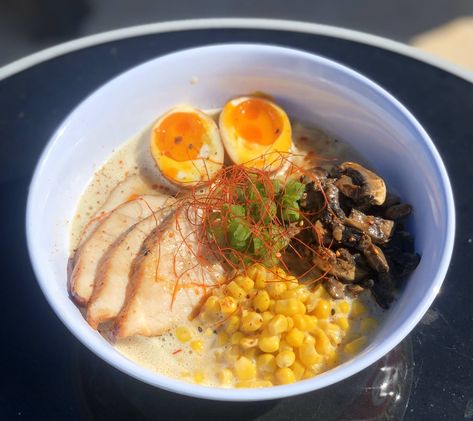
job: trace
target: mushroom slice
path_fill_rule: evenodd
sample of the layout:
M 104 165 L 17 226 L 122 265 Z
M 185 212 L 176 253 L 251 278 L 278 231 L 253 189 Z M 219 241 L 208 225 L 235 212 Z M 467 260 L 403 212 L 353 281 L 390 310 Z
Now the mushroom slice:
M 355 279 L 356 267 L 354 259 L 348 250 L 342 248 L 337 250 L 336 252 L 326 248 L 318 247 L 314 255 L 313 260 L 314 265 L 319 269 L 336 277 L 347 282 L 353 282 Z
M 362 231 L 369 235 L 374 243 L 382 244 L 386 243 L 390 240 L 394 226 L 394 221 L 378 217 L 364 214 L 363 212 L 353 208 L 348 217 L 344 220 L 345 224 L 349 225 Z
M 95 281 L 96 271 L 99 265 L 100 260 L 109 247 L 125 232 L 132 226 L 141 220 L 147 217 L 157 210 L 165 206 L 170 197 L 166 195 L 146 195 L 125 203 L 121 205 L 106 215 L 84 243 L 80 246 L 74 258 L 75 262 L 69 282 L 69 288 L 71 296 L 77 304 L 82 306 L 87 304 L 92 294 Z
M 384 180 L 373 172 L 367 169 L 359 164 L 351 162 L 344 162 L 336 168 L 334 172 L 339 178 L 335 183 L 338 188 L 343 194 L 351 199 L 356 203 L 368 203 L 372 205 L 382 205 L 386 198 L 386 186 Z

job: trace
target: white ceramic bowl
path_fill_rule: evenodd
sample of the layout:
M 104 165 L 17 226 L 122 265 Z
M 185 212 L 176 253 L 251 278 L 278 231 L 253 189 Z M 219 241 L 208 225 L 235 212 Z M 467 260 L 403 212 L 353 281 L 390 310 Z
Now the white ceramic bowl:
M 318 389 L 340 381 L 367 367 L 392 349 L 413 329 L 427 310 L 440 289 L 450 261 L 454 236 L 454 206 L 451 188 L 443 163 L 429 136 L 410 113 L 393 97 L 377 85 L 353 70 L 322 57 L 291 49 L 261 45 L 237 44 L 209 46 L 182 51 L 149 61 L 117 77 L 99 89 L 78 106 L 57 130 L 42 155 L 30 187 L 27 209 L 27 240 L 32 263 L 39 283 L 48 301 L 62 321 L 77 338 L 101 358 L 120 370 L 151 385 L 190 396 L 220 400 L 249 401 L 286 397 Z M 364 351 L 351 360 L 317 377 L 290 385 L 251 390 L 210 388 L 187 383 L 157 375 L 135 364 L 117 352 L 95 331 L 91 329 L 69 297 L 66 289 L 69 231 L 68 221 L 72 220 L 79 197 L 99 165 L 104 162 L 114 149 L 147 126 L 164 111 L 178 103 L 187 102 L 203 109 L 221 107 L 228 98 L 256 91 L 269 92 L 289 114 L 320 126 L 333 135 L 355 146 L 379 174 L 414 207 L 414 217 L 410 227 L 415 236 L 417 250 L 422 256 L 421 262 L 406 285 L 399 300 L 393 305 L 375 338 Z

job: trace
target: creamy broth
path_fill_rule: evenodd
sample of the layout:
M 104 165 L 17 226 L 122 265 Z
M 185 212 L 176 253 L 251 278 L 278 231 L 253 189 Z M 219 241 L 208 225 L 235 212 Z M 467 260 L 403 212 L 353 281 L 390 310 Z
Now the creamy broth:
M 186 327 L 191 331 L 193 340 L 201 340 L 204 348 L 202 352 L 193 351 L 188 343 L 182 343 L 175 336 L 173 331 L 154 337 L 135 336 L 113 342 L 113 346 L 130 360 L 150 370 L 168 377 L 189 381 L 195 381 L 196 366 L 201 371 L 202 377 L 198 382 L 208 386 L 222 387 L 217 377 L 217 371 L 226 365 L 215 361 L 215 353 L 217 336 L 215 330 L 197 320 L 186 322 Z M 133 193 L 137 195 L 148 194 L 163 190 L 173 194 L 179 190 L 161 176 L 149 152 L 149 129 L 126 142 L 119 148 L 113 151 L 110 157 L 94 175 L 79 201 L 75 218 L 71 223 L 70 240 L 71 253 L 78 247 L 81 234 L 88 221 L 98 213 L 113 190 L 128 177 L 135 176 L 138 181 Z M 363 162 L 362 158 L 346 143 L 332 138 L 321 130 L 316 128 L 310 128 L 295 121 L 293 125 L 294 156 L 292 159 L 295 164 L 308 168 L 316 166 L 329 167 L 346 160 Z M 369 309 L 368 313 L 379 320 L 381 316 L 381 310 L 373 304 L 368 294 L 364 294 L 363 300 Z M 360 318 L 354 318 L 348 340 L 360 331 Z M 109 335 L 106 329 L 101 332 L 107 339 Z M 225 351 L 230 345 L 225 345 L 221 350 Z M 350 302 L 350 298 L 345 299 Z

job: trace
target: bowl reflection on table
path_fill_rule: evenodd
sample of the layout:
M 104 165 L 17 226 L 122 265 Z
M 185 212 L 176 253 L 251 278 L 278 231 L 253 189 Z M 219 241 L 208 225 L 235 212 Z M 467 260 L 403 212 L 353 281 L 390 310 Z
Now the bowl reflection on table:
M 152 60 L 125 73 L 103 86 L 75 109 L 53 136 L 38 165 L 30 188 L 27 213 L 27 233 L 29 252 L 38 281 L 50 304 L 71 332 L 90 349 L 107 362 L 126 373 L 154 386 L 190 396 L 219 400 L 249 401 L 279 398 L 300 394 L 328 386 L 349 377 L 372 364 L 392 349 L 409 333 L 429 307 L 442 284 L 451 256 L 454 231 L 454 208 L 450 184 L 440 157 L 428 136 L 412 115 L 388 93 L 361 75 L 337 63 L 318 56 L 291 49 L 263 45 L 236 44 L 205 47 L 182 51 Z M 423 255 L 420 264 L 390 310 L 376 335 L 366 349 L 349 361 L 317 377 L 290 385 L 251 390 L 210 388 L 182 382 L 153 373 L 122 356 L 103 338 L 88 326 L 77 307 L 69 299 L 66 286 L 69 235 L 68 222 L 73 217 L 78 199 L 97 167 L 104 162 L 113 150 L 148 126 L 156 117 L 177 103 L 189 103 L 204 109 L 217 108 L 230 98 L 257 91 L 269 92 L 289 114 L 319 126 L 330 134 L 354 146 L 370 165 L 404 201 L 412 204 L 415 210 L 409 229 L 415 235 L 417 252 Z

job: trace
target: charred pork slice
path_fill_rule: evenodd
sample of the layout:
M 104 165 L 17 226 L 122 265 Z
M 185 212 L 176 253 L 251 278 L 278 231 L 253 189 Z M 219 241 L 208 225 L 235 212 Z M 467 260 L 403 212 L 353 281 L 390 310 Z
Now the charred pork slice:
M 186 321 L 203 298 L 206 286 L 215 285 L 221 282 L 224 272 L 223 267 L 208 256 L 200 254 L 205 252 L 200 246 L 201 226 L 190 221 L 197 212 L 193 207 L 179 209 L 163 224 L 152 232 L 147 238 L 133 264 L 130 274 L 130 282 L 125 305 L 116 319 L 113 332 L 116 339 L 137 335 L 148 336 L 156 336 Z
M 134 259 L 138 254 L 143 243 L 150 233 L 155 229 L 172 213 L 174 209 L 170 200 L 165 208 L 139 222 L 121 236 L 107 251 L 101 260 L 97 271 L 93 293 L 87 307 L 87 320 L 92 327 L 97 328 L 100 323 L 113 319 L 117 316 L 124 304 L 131 266 Z
M 152 213 L 165 206 L 170 197 L 166 195 L 146 195 L 125 203 L 115 209 L 102 219 L 100 223 L 79 248 L 74 259 L 74 265 L 69 283 L 70 294 L 76 303 L 83 306 L 87 304 L 92 294 L 94 286 L 97 269 L 101 259 L 111 245 L 125 232 L 131 227 L 141 220 L 151 215 Z

